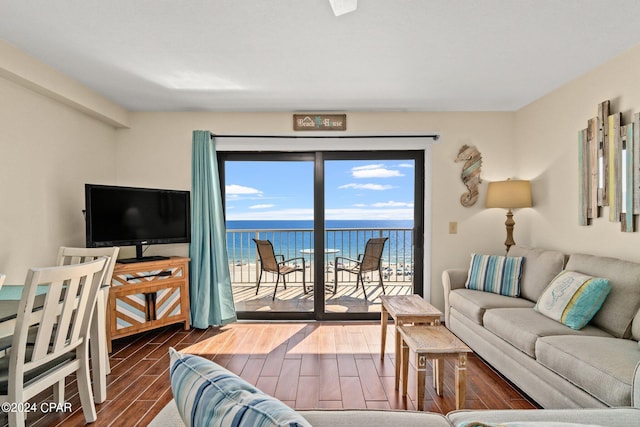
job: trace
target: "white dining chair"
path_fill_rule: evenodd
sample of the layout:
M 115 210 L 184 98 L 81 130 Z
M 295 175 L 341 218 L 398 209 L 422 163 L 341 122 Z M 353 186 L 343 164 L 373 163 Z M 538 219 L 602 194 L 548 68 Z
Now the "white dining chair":
M 3 285 L 6 278 L 6 275 L 2 274 L 0 274 L 0 289 L 1 289 Z
M 54 386 L 54 399 L 64 401 L 64 379 L 75 372 L 80 400 L 86 422 L 93 422 L 97 419 L 90 379 L 89 348 L 89 331 L 98 293 L 103 280 L 107 258 L 101 258 L 90 262 L 74 265 L 30 269 L 27 275 L 22 296 L 18 308 L 15 331 L 9 357 L 0 358 L 0 401 L 15 404 L 14 409 L 22 409 L 22 405 L 42 391 Z M 8 412 L 9 427 L 24 426 L 24 411 Z M 37 286 L 47 286 L 46 294 L 37 296 Z M 37 324 L 37 332 L 34 340 L 30 342 L 29 333 Z
M 88 248 L 72 247 L 60 247 L 57 256 L 57 265 L 70 265 L 85 262 L 106 256 L 110 259 L 107 264 L 102 286 L 98 298 L 96 309 L 97 322 L 93 322 L 92 327 L 90 344 L 92 347 L 92 354 L 100 354 L 101 362 L 93 364 L 93 374 L 95 390 L 94 390 L 96 402 L 101 403 L 105 401 L 107 397 L 105 376 L 110 373 L 109 354 L 107 334 L 107 324 L 106 320 L 107 304 L 109 296 L 109 289 L 112 277 L 119 251 L 119 247 Z

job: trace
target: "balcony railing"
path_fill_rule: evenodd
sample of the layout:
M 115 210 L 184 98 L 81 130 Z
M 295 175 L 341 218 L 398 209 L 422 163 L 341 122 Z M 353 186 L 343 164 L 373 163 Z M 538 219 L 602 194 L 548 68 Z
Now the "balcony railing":
M 413 237 L 413 228 L 352 228 L 346 229 L 336 228 L 325 230 L 325 256 L 324 263 L 325 283 L 332 283 L 334 279 L 335 256 L 340 256 L 355 259 L 363 252 L 367 240 L 374 237 L 388 237 L 383 253 L 382 260 L 383 277 L 385 284 L 406 284 L 412 282 L 414 270 Z M 227 229 L 227 244 L 232 284 L 256 283 L 260 267 L 253 238 L 269 240 L 273 243 L 275 253 L 283 255 L 285 259 L 304 257 L 307 268 L 306 280 L 312 283 L 314 279 L 314 257 L 313 253 L 314 231 L 310 229 Z M 355 281 L 355 275 L 339 272 L 338 281 Z M 297 277 L 287 278 L 288 282 L 301 282 L 301 273 L 295 273 Z M 266 282 L 275 280 L 275 275 L 267 274 L 262 280 Z

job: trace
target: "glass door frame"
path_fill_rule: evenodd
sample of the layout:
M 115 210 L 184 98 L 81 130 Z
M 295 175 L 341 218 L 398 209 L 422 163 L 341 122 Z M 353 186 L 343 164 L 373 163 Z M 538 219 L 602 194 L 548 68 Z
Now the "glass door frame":
M 314 161 L 314 180 L 313 184 L 314 198 L 314 266 L 314 308 L 313 312 L 272 311 L 268 312 L 256 311 L 241 311 L 237 313 L 238 319 L 263 320 L 379 320 L 380 316 L 378 312 L 338 313 L 325 313 L 324 258 L 325 236 L 325 188 L 324 161 L 342 160 L 414 160 L 414 211 L 413 246 L 415 263 L 413 281 L 413 292 L 422 295 L 424 290 L 424 258 L 425 154 L 425 150 L 386 150 L 364 151 L 318 151 L 289 152 L 261 151 L 217 151 L 221 190 L 223 197 L 223 210 L 226 217 L 225 178 L 225 161 Z M 323 286 L 316 286 L 320 282 Z

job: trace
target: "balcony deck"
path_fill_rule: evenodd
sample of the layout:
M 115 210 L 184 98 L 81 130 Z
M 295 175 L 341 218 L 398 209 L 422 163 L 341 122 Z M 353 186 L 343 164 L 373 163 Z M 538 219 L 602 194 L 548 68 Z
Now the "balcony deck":
M 260 311 L 264 312 L 275 311 L 313 312 L 314 307 L 312 288 L 313 284 L 307 286 L 309 292 L 304 295 L 302 282 L 287 283 L 286 291 L 280 283 L 277 293 L 276 299 L 272 300 L 274 287 L 274 283 L 262 283 L 256 296 L 256 284 L 244 283 L 233 283 L 232 286 L 236 310 L 241 311 Z M 365 301 L 361 288 L 355 289 L 356 282 L 341 282 L 334 296 L 331 288 L 325 292 L 325 312 L 335 313 L 356 312 L 360 313 L 367 312 L 380 312 L 380 298 L 382 291 L 377 282 L 365 283 L 368 301 Z M 413 293 L 413 285 L 409 281 L 404 284 L 385 283 L 385 290 L 387 295 L 407 295 Z
M 315 275 L 313 252 L 314 231 L 310 229 L 239 229 L 227 231 L 227 244 L 233 293 L 236 310 L 247 312 L 312 312 L 314 308 L 312 281 Z M 326 245 L 324 262 L 325 304 L 325 312 L 336 313 L 355 312 L 359 313 L 380 312 L 380 297 L 383 293 L 378 281 L 378 272 L 368 273 L 364 278 L 367 295 L 366 301 L 361 288 L 356 289 L 356 276 L 345 272 L 338 272 L 338 288 L 334 296 L 333 287 L 336 279 L 334 268 L 336 263 L 351 264 L 363 250 L 368 238 L 384 236 L 389 238 L 382 255 L 382 267 L 385 290 L 388 295 L 405 295 L 413 293 L 413 228 L 358 229 L 329 229 L 324 232 Z M 272 300 L 276 278 L 273 273 L 265 273 L 256 296 L 256 285 L 260 270 L 259 261 L 252 238 L 271 240 L 276 254 L 282 254 L 284 259 L 293 259 L 296 266 L 301 267 L 304 259 L 305 272 L 308 294 L 303 293 L 302 271 L 286 275 L 287 289 L 279 284 L 275 300 Z

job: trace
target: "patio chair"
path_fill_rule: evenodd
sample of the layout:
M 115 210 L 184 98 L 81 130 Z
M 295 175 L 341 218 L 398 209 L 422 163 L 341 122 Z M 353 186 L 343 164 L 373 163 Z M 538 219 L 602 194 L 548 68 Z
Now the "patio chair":
M 385 294 L 381 264 L 383 249 L 388 237 L 382 237 L 380 238 L 372 238 L 367 241 L 365 248 L 364 254 L 359 254 L 357 260 L 342 256 L 335 257 L 335 279 L 333 293 L 335 295 L 337 290 L 338 282 L 338 272 L 343 271 L 357 275 L 356 284 L 356 291 L 361 282 L 365 300 L 367 300 L 363 277 L 363 273 L 378 271 L 379 283 L 382 288 L 383 294 Z M 348 260 L 349 264 L 344 263 Z
M 277 274 L 276 283 L 272 300 L 275 300 L 277 289 L 281 275 L 284 287 L 286 290 L 286 275 L 298 271 L 302 271 L 303 287 L 304 294 L 307 294 L 306 281 L 305 259 L 302 257 L 293 258 L 285 260 L 283 255 L 276 255 L 271 241 L 265 240 L 252 239 L 256 244 L 258 255 L 259 255 L 261 268 L 256 288 L 256 295 L 258 294 L 260 283 L 264 272 L 269 272 Z M 297 260 L 301 260 L 302 266 L 300 267 L 297 263 L 292 266 L 287 264 Z

